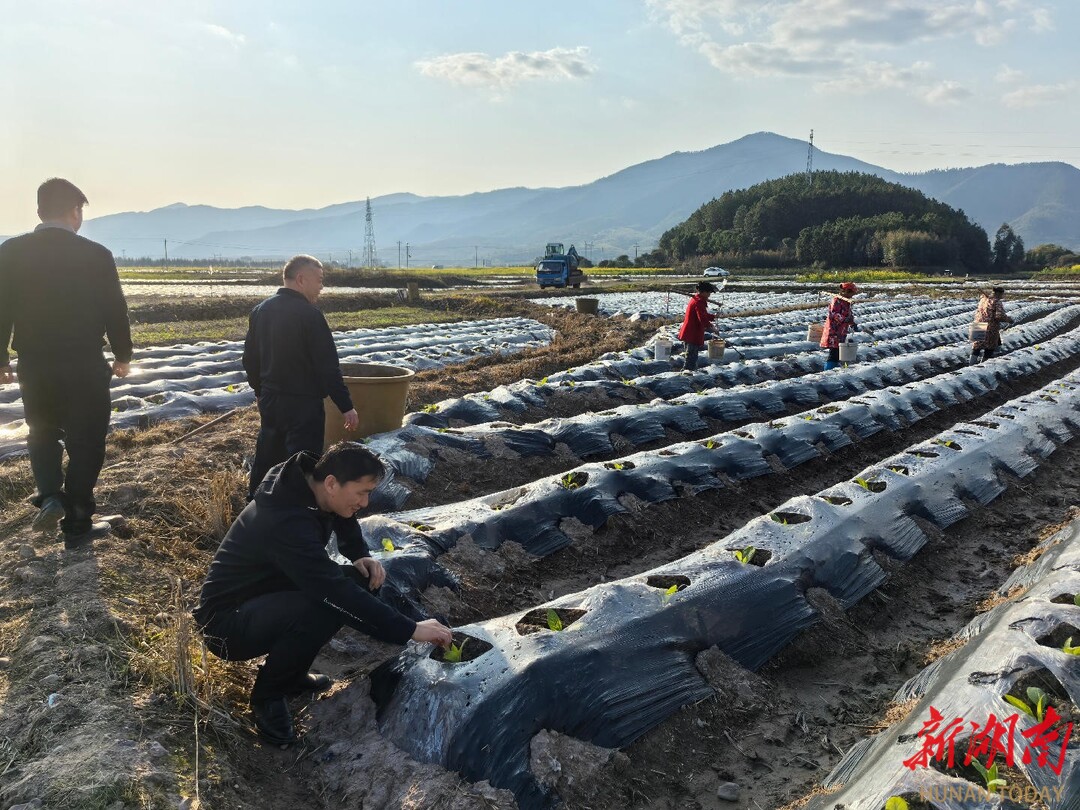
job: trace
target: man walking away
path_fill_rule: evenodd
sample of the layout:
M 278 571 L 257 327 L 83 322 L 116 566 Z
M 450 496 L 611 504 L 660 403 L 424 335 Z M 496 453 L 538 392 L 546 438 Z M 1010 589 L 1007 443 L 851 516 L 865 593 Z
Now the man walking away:
M 384 567 L 370 555 L 355 516 L 385 473 L 381 460 L 357 443 L 338 442 L 321 457 L 301 452 L 268 471 L 255 496 L 229 528 L 212 562 L 194 616 L 211 652 L 231 662 L 266 655 L 250 694 L 251 710 L 260 735 L 271 744 L 286 745 L 297 739 L 287 699 L 305 692 L 321 692 L 331 686 L 329 677 L 307 671 L 321 649 L 344 624 L 386 642 L 402 644 L 411 639 L 449 647 L 452 631 L 433 619 L 415 622 L 372 595 L 385 581 Z M 338 551 L 353 563 L 339 566 L 325 552 L 332 532 L 336 535 Z
M 1013 319 L 1006 314 L 1002 302 L 1005 292 L 1004 287 L 993 287 L 991 296 L 984 294 L 980 299 L 974 319 L 977 322 L 985 322 L 987 326 L 985 336 L 982 340 L 972 341 L 972 351 L 969 360 L 969 365 L 974 365 L 983 360 L 989 359 L 1001 345 L 1001 323 L 1013 323 Z
M 18 355 L 17 372 L 29 434 L 27 443 L 37 492 L 34 502 L 40 510 L 32 526 L 41 532 L 54 532 L 59 522 L 67 549 L 77 548 L 109 532 L 109 524 L 92 520 L 96 507 L 93 493 L 104 459 L 111 405 L 109 388 L 111 376 L 126 377 L 133 351 L 126 304 L 113 256 L 104 246 L 78 236 L 88 198 L 70 181 L 53 177 L 38 188 L 38 214 L 42 223 L 31 233 L 9 239 L 0 246 L 0 384 L 15 380 L 8 353 L 9 339 Z M 106 334 L 115 359 L 110 369 L 101 352 Z M 63 466 L 64 448 L 69 458 L 66 473 Z
M 699 354 L 705 347 L 706 332 L 716 318 L 709 312 L 708 305 L 711 294 L 720 290 L 710 282 L 698 282 L 697 293 L 692 296 L 685 310 L 684 319 L 677 336 L 685 344 L 686 350 L 684 369 L 692 371 L 696 369 Z
M 333 336 L 324 316 L 315 305 L 323 287 L 323 266 L 312 256 L 298 255 L 288 261 L 283 270 L 283 285 L 274 295 L 257 305 L 251 313 L 242 362 L 249 382 L 257 398 L 261 421 L 250 478 L 249 497 L 253 496 L 268 469 L 301 451 L 322 455 L 325 427 L 324 398 L 329 396 L 342 413 L 346 430 L 356 430 L 358 416 L 343 380 Z

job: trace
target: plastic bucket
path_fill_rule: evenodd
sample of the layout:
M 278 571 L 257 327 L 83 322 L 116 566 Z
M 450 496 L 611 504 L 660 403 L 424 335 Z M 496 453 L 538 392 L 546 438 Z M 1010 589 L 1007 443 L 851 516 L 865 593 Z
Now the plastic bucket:
M 722 339 L 716 339 L 708 341 L 708 356 L 709 360 L 722 361 L 726 350 L 726 341 Z
M 850 341 L 839 343 L 839 361 L 846 363 L 855 362 L 857 355 L 857 344 Z
M 405 411 L 409 385 L 414 372 L 409 369 L 379 364 L 342 364 L 341 371 L 359 418 L 358 428 L 352 432 L 344 430 L 342 414 L 328 397 L 324 402 L 324 410 L 326 415 L 324 449 L 341 440 L 353 440 L 400 428 Z
M 808 326 L 807 341 L 819 343 L 822 337 L 824 329 L 824 325 L 819 323 L 815 323 Z
M 670 359 L 673 342 L 667 338 L 657 338 L 654 343 L 654 359 L 660 361 L 665 361 Z
M 589 314 L 598 314 L 599 299 L 595 298 L 577 298 L 575 301 L 577 311 L 580 313 Z
M 984 321 L 976 321 L 971 324 L 969 335 L 969 340 L 972 342 L 981 342 L 985 340 L 988 332 L 989 323 Z

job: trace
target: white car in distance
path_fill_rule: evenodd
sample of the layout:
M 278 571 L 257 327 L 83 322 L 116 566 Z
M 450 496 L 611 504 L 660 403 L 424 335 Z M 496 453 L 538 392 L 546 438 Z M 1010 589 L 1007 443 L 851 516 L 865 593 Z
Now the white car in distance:
M 731 274 L 726 269 L 714 266 L 712 267 L 707 267 L 703 272 L 703 276 L 708 277 L 727 277 Z

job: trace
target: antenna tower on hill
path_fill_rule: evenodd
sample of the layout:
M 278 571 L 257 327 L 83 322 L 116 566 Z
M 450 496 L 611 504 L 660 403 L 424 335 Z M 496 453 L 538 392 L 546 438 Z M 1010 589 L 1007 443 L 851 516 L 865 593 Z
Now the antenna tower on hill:
M 365 238 L 362 262 L 363 268 L 375 270 L 378 266 L 375 237 L 374 233 L 372 208 L 370 198 L 366 198 L 365 229 Z
M 812 186 L 813 166 L 813 132 L 812 128 L 810 132 L 807 158 L 806 171 L 808 186 Z

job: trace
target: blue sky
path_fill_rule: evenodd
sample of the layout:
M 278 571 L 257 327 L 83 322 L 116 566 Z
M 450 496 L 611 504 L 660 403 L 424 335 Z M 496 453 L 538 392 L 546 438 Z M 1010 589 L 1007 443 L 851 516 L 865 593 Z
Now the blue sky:
M 0 233 L 14 233 L 34 225 L 34 188 L 45 176 L 66 176 L 80 185 L 91 199 L 88 217 L 182 202 L 227 206 L 313 207 L 400 191 L 441 196 L 512 186 L 561 186 L 585 183 L 643 160 L 717 145 L 763 129 L 803 139 L 813 127 L 817 147 L 902 171 L 1004 162 L 1063 160 L 1080 166 L 1080 58 L 1075 43 L 1080 6 L 1072 0 L 553 0 L 542 3 L 424 0 L 390 2 L 249 0 L 174 2 L 159 0 L 0 0 L 0 171 L 5 179 L 0 203 Z

